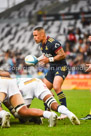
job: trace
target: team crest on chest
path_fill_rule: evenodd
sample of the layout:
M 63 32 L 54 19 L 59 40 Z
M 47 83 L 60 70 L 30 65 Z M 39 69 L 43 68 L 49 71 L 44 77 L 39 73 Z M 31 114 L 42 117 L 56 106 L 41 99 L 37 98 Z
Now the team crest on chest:
M 48 50 L 48 47 L 46 45 L 45 50 Z

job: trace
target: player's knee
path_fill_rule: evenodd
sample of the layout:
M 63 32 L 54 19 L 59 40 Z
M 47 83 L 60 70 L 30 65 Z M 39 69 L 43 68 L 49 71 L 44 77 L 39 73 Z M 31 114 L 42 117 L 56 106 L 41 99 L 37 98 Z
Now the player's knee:
M 27 107 L 23 104 L 21 104 L 17 106 L 16 105 L 15 109 L 19 115 L 24 116 L 27 114 Z
M 53 96 L 52 96 L 48 98 L 45 102 L 48 107 L 49 108 L 50 108 L 54 110 L 56 110 L 56 105 L 55 105 L 57 102 Z
M 18 114 L 22 116 L 26 116 L 27 114 L 27 108 L 28 107 L 24 106 L 18 111 Z
M 59 86 L 55 85 L 53 85 L 54 90 L 57 92 L 60 88 Z
M 57 86 L 53 86 L 54 89 L 56 93 L 62 92 L 61 91 L 61 87 Z

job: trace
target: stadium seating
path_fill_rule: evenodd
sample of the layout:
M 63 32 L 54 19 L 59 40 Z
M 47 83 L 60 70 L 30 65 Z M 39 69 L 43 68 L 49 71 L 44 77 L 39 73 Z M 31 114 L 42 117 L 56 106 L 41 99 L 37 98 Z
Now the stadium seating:
M 17 51 L 22 53 L 24 58 L 27 54 L 32 54 L 36 56 L 40 56 L 41 53 L 38 46 L 35 43 L 33 39 L 32 31 L 35 26 L 43 26 L 46 31 L 47 35 L 48 35 L 55 38 L 61 42 L 63 47 L 65 48 L 68 34 L 69 30 L 72 29 L 75 34 L 77 42 L 76 45 L 78 42 L 79 36 L 80 35 L 76 34 L 76 30 L 78 27 L 81 31 L 80 37 L 81 36 L 85 39 L 84 34 L 91 34 L 91 23 L 88 25 L 83 26 L 82 21 L 81 19 L 75 20 L 56 20 L 54 21 L 52 20 L 44 22 L 46 21 L 36 22 L 38 23 L 34 24 L 29 19 L 30 16 L 28 15 L 31 14 L 31 16 L 36 15 L 36 11 L 37 12 L 42 9 L 45 5 L 49 7 L 49 6 L 53 4 L 52 1 L 53 0 L 35 0 L 37 1 L 30 2 L 30 5 L 26 3 L 26 4 L 21 7 L 20 8 L 19 10 L 15 10 L 10 13 L 9 16 L 3 16 L 3 13 L 0 22 L 0 45 L 1 51 L 0 49 L 0 54 L 2 54 L 2 52 L 7 52 L 5 51 L 10 50 L 13 52 L 17 52 Z M 60 10 L 61 8 L 59 9 L 59 13 L 66 12 L 80 12 L 81 7 L 84 11 L 90 11 L 91 9 L 91 4 L 90 0 L 86 1 L 82 0 L 77 0 L 77 2 L 76 3 L 72 3 L 69 10 L 68 6 L 65 6 L 65 9 Z M 68 0 L 59 0 L 56 2 L 60 2 L 62 5 L 70 1 Z M 67 58 L 69 63 L 70 63 L 70 59 L 68 58 Z M 5 67 L 3 64 L 2 67 Z M 3 56 L 2 59 L 0 60 L 3 60 Z M 7 18 L 7 20 L 5 19 Z M 74 30 L 75 28 L 75 32 Z M 75 54 L 74 52 L 73 54 Z M 42 1 L 44 2 L 41 2 Z M 41 9 L 40 8 L 41 6 Z
M 76 1 L 78 2 L 74 1 L 75 2 L 77 3 L 72 4 L 70 8 L 69 9 L 69 4 L 67 7 L 66 6 L 64 10 L 60 10 L 59 13 L 65 13 L 70 12 L 71 13 L 76 12 L 85 11 L 86 12 L 91 11 L 91 1 L 89 0 L 88 1 L 84 0 L 79 0 L 81 1 Z

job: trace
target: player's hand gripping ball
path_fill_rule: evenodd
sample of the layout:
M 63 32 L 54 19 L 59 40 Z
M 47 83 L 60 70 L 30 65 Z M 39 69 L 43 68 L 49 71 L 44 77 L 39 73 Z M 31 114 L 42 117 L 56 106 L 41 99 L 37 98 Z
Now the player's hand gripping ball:
M 38 63 L 38 59 L 36 57 L 32 55 L 29 55 L 25 57 L 25 63 L 30 66 L 33 66 L 37 64 Z

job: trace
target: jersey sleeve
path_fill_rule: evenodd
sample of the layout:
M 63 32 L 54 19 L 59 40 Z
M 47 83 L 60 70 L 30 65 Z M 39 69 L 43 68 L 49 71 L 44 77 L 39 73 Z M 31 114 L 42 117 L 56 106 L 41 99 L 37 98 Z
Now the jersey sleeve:
M 56 42 L 53 42 L 52 49 L 53 53 L 54 51 L 56 55 L 56 52 L 62 48 L 61 43 L 58 42 L 58 41 L 54 41 Z

